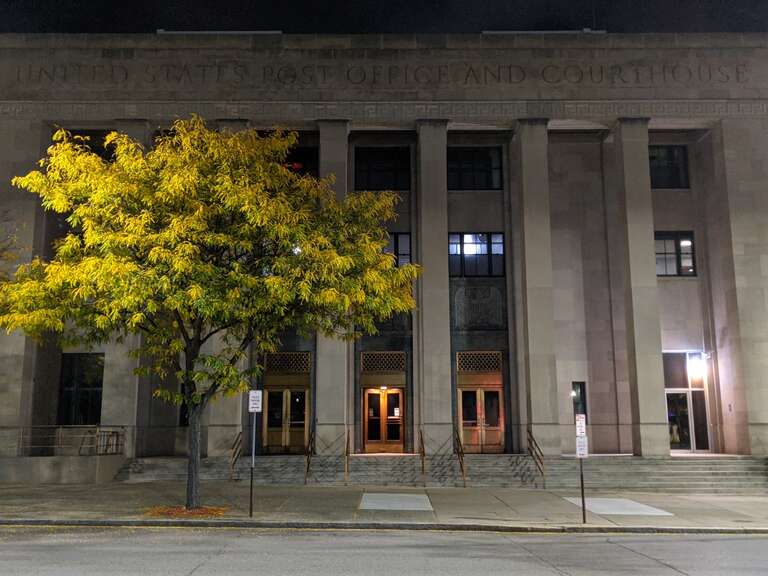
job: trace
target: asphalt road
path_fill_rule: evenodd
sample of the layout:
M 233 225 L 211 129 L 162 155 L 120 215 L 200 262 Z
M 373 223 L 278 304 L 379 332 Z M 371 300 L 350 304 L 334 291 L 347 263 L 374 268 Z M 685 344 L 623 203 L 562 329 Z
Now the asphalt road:
M 0 528 L 0 575 L 5 576 L 29 575 L 44 576 L 138 575 L 143 576 L 314 575 L 417 575 L 421 576 L 478 575 L 579 575 L 583 574 L 630 575 L 728 575 L 765 574 L 768 570 L 768 538 L 743 536 L 670 536 L 515 535 L 491 533 L 364 531 L 267 531 L 215 529 L 40 529 Z

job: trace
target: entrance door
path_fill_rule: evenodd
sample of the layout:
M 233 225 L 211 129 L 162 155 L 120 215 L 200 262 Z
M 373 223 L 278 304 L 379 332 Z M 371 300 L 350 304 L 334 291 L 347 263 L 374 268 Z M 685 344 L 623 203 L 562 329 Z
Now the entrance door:
M 304 453 L 306 449 L 308 423 L 307 414 L 307 403 L 308 393 L 306 389 L 271 389 L 266 391 L 264 435 L 264 445 L 268 453 Z
M 705 394 L 703 389 L 689 389 L 691 390 L 666 391 L 668 418 L 671 450 L 694 451 L 708 451 L 709 447 Z
M 404 448 L 403 440 L 404 432 L 404 401 L 403 390 L 398 388 L 386 389 L 365 389 L 364 394 L 364 449 L 366 453 L 389 452 L 403 452 Z
M 670 448 L 673 450 L 692 450 L 690 430 L 690 419 L 688 397 L 688 392 L 667 392 L 667 405 L 669 429 L 670 441 Z
M 499 453 L 504 451 L 504 430 L 503 401 L 502 388 L 469 388 L 459 390 L 459 402 L 460 428 L 462 441 L 465 452 L 474 453 Z

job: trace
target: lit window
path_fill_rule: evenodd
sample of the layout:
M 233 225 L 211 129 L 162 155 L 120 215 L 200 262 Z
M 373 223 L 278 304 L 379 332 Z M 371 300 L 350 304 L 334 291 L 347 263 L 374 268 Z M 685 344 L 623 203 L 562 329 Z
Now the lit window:
M 447 185 L 449 190 L 497 190 L 502 188 L 502 164 L 500 147 L 448 147 L 447 154 Z
M 454 276 L 504 276 L 504 250 L 503 233 L 451 233 L 449 237 L 449 275 Z
M 649 154 L 651 189 L 689 189 L 689 179 L 686 147 L 682 145 L 654 145 L 649 147 Z
M 655 232 L 655 252 L 657 276 L 696 276 L 694 241 L 693 232 Z

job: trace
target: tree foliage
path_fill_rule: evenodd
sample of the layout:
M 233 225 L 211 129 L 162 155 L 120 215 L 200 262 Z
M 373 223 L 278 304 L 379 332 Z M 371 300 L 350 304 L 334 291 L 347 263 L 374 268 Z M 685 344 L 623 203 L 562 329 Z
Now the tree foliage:
M 413 309 L 412 285 L 419 268 L 411 265 L 396 267 L 393 256 L 383 252 L 388 237 L 383 223 L 394 218 L 397 196 L 388 192 L 356 192 L 339 201 L 331 188 L 332 180 L 297 174 L 287 166 L 287 155 L 298 136 L 278 131 L 263 136 L 254 130 L 231 132 L 210 130 L 200 117 L 176 121 L 149 151 L 127 135 L 111 132 L 104 143 L 113 155 L 109 162 L 89 150 L 87 139 L 59 130 L 38 168 L 12 183 L 39 196 L 45 209 L 65 215 L 70 231 L 56 243 L 54 257 L 49 261 L 36 258 L 18 268 L 14 278 L 0 289 L 0 325 L 9 330 L 21 329 L 37 339 L 54 332 L 66 343 L 95 344 L 136 332 L 142 335 L 139 353 L 149 360 L 148 368 L 164 377 L 175 373 L 182 389 L 159 392 L 167 400 L 201 410 L 213 395 L 247 390 L 248 374 L 240 362 L 251 345 L 258 353 L 274 350 L 284 329 L 350 338 L 375 331 L 376 322 Z

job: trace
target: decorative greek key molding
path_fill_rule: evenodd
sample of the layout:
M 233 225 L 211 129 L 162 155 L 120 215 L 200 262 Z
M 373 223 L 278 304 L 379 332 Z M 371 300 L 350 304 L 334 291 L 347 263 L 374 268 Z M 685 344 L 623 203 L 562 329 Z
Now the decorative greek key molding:
M 421 119 L 440 118 L 457 122 L 486 123 L 509 127 L 519 118 L 602 120 L 625 117 L 717 119 L 723 117 L 768 117 L 768 100 L 602 100 L 580 101 L 527 100 L 509 101 L 452 101 L 434 102 L 400 101 L 373 102 L 357 101 L 300 102 L 296 101 L 248 101 L 228 102 L 206 101 L 81 101 L 0 101 L 0 117 L 49 121 L 105 121 L 139 119 L 162 122 L 196 113 L 208 118 L 223 119 L 229 118 L 246 119 L 263 124 L 279 124 L 284 126 L 313 122 L 319 119 L 345 119 L 362 124 L 376 123 L 406 125 Z

